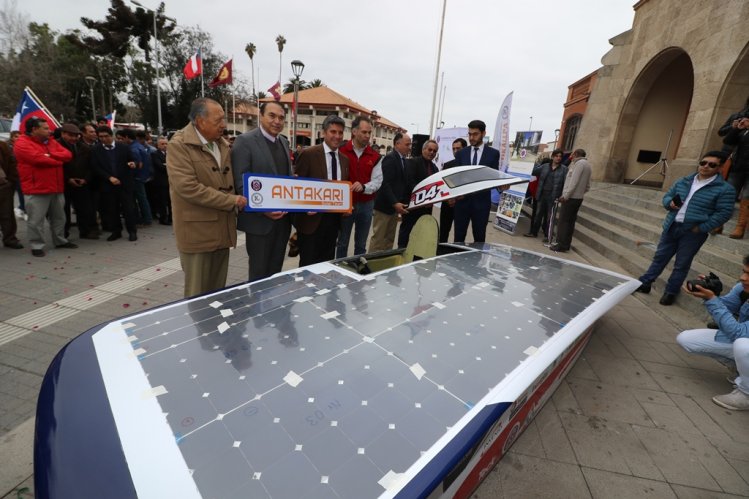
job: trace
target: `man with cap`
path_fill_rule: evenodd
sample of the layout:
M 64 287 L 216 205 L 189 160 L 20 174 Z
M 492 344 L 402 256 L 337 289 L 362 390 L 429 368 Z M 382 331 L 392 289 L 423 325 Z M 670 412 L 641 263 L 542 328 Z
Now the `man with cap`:
M 64 235 L 65 218 L 64 209 L 64 194 L 65 186 L 63 168 L 64 163 L 71 161 L 73 155 L 55 140 L 50 140 L 51 131 L 46 120 L 42 118 L 32 117 L 25 122 L 25 132 L 14 145 L 14 151 L 17 161 L 22 190 L 25 196 L 26 211 L 28 215 L 27 232 L 33 256 L 40 257 L 45 256 L 44 226 L 45 219 L 49 219 L 53 242 L 57 248 L 77 248 L 77 246 L 66 239 Z

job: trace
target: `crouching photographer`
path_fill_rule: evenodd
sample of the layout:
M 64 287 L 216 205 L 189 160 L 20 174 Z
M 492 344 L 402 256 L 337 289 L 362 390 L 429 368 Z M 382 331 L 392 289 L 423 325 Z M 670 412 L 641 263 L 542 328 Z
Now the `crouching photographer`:
M 749 410 L 749 254 L 743 258 L 743 267 L 739 282 L 723 297 L 718 296 L 722 290 L 722 285 L 716 276 L 699 276 L 698 280 L 687 282 L 683 289 L 686 293 L 704 300 L 705 306 L 718 327 L 717 331 L 713 329 L 698 329 L 683 331 L 677 336 L 677 342 L 688 352 L 712 357 L 727 367 L 732 374 L 729 379 L 735 386 L 734 390 L 727 394 L 714 396 L 712 400 L 718 405 L 731 410 Z

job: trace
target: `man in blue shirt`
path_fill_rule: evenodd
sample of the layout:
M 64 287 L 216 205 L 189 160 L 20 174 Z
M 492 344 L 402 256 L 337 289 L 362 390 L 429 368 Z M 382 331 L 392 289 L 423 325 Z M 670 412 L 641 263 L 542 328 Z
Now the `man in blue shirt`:
M 712 400 L 718 405 L 731 410 L 749 410 L 749 254 L 743 258 L 743 267 L 739 281 L 727 295 L 718 298 L 713 291 L 695 284 L 690 291 L 685 285 L 685 293 L 703 299 L 706 308 L 720 329 L 698 329 L 684 331 L 678 335 L 677 342 L 688 352 L 712 357 L 728 367 L 732 374 L 729 379 L 735 386 L 734 390 L 727 394 L 714 396 Z

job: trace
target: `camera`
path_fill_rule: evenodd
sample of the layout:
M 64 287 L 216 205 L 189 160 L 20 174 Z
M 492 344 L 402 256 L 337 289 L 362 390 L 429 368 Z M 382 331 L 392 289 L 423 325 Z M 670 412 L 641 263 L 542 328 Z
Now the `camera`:
M 723 290 L 723 285 L 720 278 L 711 272 L 702 279 L 698 279 L 687 281 L 686 285 L 687 289 L 691 292 L 696 291 L 694 286 L 699 286 L 703 288 L 711 291 L 717 296 L 719 296 Z

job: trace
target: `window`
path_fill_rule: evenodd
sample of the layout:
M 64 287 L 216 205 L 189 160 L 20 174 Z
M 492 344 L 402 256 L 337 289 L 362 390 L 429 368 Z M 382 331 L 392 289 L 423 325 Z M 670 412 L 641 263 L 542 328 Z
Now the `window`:
M 570 151 L 573 150 L 577 133 L 579 129 L 582 119 L 582 115 L 574 115 L 570 118 L 567 121 L 564 134 L 563 144 L 562 148 L 566 151 Z

